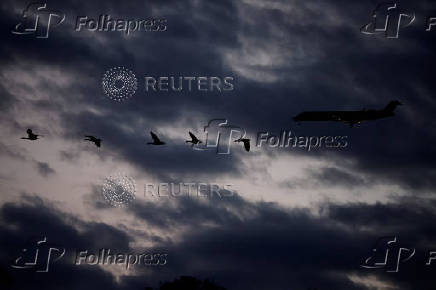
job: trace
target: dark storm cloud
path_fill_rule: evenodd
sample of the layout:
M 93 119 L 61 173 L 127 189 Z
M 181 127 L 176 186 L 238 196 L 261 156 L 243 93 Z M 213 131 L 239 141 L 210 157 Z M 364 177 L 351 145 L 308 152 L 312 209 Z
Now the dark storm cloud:
M 62 161 L 73 162 L 73 161 L 78 159 L 80 155 L 80 152 L 71 152 L 64 150 L 60 150 L 59 153 L 60 158 Z
M 47 273 L 35 273 L 31 271 L 15 271 L 10 266 L 21 250 L 20 246 L 33 237 L 34 239 L 47 237 L 48 241 L 59 246 L 71 249 L 91 248 L 97 246 L 107 246 L 128 249 L 128 236 L 121 232 L 104 224 L 92 223 L 86 224 L 57 210 L 38 197 L 24 196 L 26 202 L 22 204 L 5 203 L 1 209 L 1 218 L 2 222 L 0 240 L 2 251 L 0 252 L 2 268 L 6 271 L 10 286 L 5 289 L 27 289 L 38 284 L 38 289 L 57 289 L 62 284 L 65 289 L 74 289 L 86 287 L 93 289 L 103 287 L 107 289 L 118 289 L 112 276 L 96 267 L 74 267 L 66 263 L 56 264 L 57 268 Z M 83 225 L 86 230 L 80 234 L 71 223 Z M 4 283 L 3 279 L 0 283 Z
M 38 64 L 62 65 L 61 69 L 95 81 L 95 86 L 79 86 L 71 89 L 80 92 L 72 98 L 61 97 L 72 93 L 70 88 L 61 91 L 56 85 L 48 83 L 44 86 L 51 96 L 49 101 L 29 101 L 40 111 L 50 111 L 60 114 L 66 131 L 65 136 L 75 138 L 87 132 L 91 131 L 103 138 L 103 146 L 116 146 L 126 159 L 142 167 L 151 167 L 161 171 L 187 171 L 190 165 L 190 170 L 206 172 L 210 171 L 225 172 L 232 171 L 235 163 L 228 158 L 219 159 L 211 154 L 196 154 L 192 152 L 182 152 L 178 149 L 145 156 L 143 145 L 146 139 L 142 136 L 151 129 L 173 123 L 189 114 L 204 113 L 205 107 L 213 108 L 203 124 L 192 124 L 194 128 L 186 128 L 187 131 L 199 129 L 206 125 L 209 119 L 219 117 L 225 107 L 223 103 L 224 97 L 214 93 L 208 94 L 195 93 L 189 94 L 165 94 L 165 103 L 161 102 L 162 98 L 157 98 L 152 94 L 145 99 L 138 93 L 137 99 L 129 103 L 120 105 L 103 99 L 100 84 L 102 75 L 105 70 L 115 65 L 124 65 L 135 70 L 139 77 L 145 74 L 158 75 L 222 75 L 231 73 L 220 71 L 221 63 L 220 57 L 214 48 L 197 35 L 194 42 L 184 37 L 185 33 L 177 32 L 177 38 L 171 38 L 176 33 L 170 29 L 163 36 L 162 42 L 171 47 L 178 46 L 178 55 L 169 50 L 162 50 L 162 44 L 150 40 L 148 35 L 138 39 L 125 39 L 116 33 L 102 34 L 111 43 L 104 53 L 92 44 L 96 42 L 91 38 L 72 37 L 69 33 L 57 33 L 54 39 L 50 38 L 37 43 L 37 48 L 25 53 L 24 40 L 8 34 L 6 38 L 11 54 L 17 56 L 26 54 L 26 59 L 16 59 L 27 63 L 26 69 L 34 72 L 38 79 Z M 182 9 L 203 11 L 196 16 L 186 19 L 176 12 L 175 8 L 168 3 L 156 4 L 158 11 L 168 11 L 170 26 L 177 30 L 178 23 L 190 22 L 189 29 L 195 33 L 199 32 L 206 37 L 213 35 L 218 37 L 213 42 L 234 36 L 230 28 L 236 26 L 235 12 L 219 17 L 221 10 L 233 11 L 231 2 L 209 3 L 193 7 L 193 3 L 187 2 Z M 89 111 L 75 114 L 64 110 L 69 110 L 71 102 L 79 102 L 86 108 L 88 104 L 99 106 L 105 110 L 105 114 L 97 118 Z M 113 125 L 134 123 L 138 117 L 145 118 L 147 125 L 135 136 L 126 133 Z M 97 8 L 90 4 L 83 7 L 75 7 L 73 11 L 69 11 L 71 4 L 63 4 L 73 16 L 80 11 L 112 11 L 119 6 L 111 3 Z M 205 21 L 209 22 L 212 18 L 224 18 L 226 25 L 210 24 L 210 34 L 206 28 Z M 129 47 L 138 47 L 146 43 L 147 54 L 129 51 Z M 65 42 L 65 49 L 56 49 L 60 42 Z M 162 59 L 171 59 L 169 63 L 156 62 Z M 229 92 L 226 99 L 235 97 L 235 93 Z M 145 5 L 141 2 L 137 2 L 139 8 Z M 6 18 L 12 23 L 17 20 Z M 128 13 L 122 10 L 116 14 Z M 219 106 L 209 106 L 216 102 Z M 136 12 L 132 15 L 144 15 Z M 11 14 L 5 9 L 4 14 Z
M 380 233 L 384 235 L 388 233 L 407 233 L 409 239 L 414 237 L 414 242 L 423 242 L 431 240 L 436 233 L 432 226 L 436 223 L 434 211 L 436 207 L 436 202 L 430 199 L 416 197 L 410 198 L 395 199 L 398 201 L 386 204 L 378 203 L 371 205 L 363 203 L 356 203 L 341 205 L 333 205 L 328 208 L 330 218 L 338 221 L 344 224 L 355 227 L 368 227 L 372 231 Z M 383 219 L 389 221 L 388 223 L 382 223 Z
M 171 231 L 183 227 L 186 231 L 174 240 L 160 240 L 159 248 L 169 252 L 169 263 L 151 276 L 121 276 L 121 284 L 116 284 L 110 274 L 98 268 L 73 266 L 66 263 L 56 263 L 52 265 L 52 270 L 43 277 L 31 273 L 10 268 L 9 264 L 20 251 L 19 245 L 32 237 L 47 236 L 51 242 L 69 249 L 97 249 L 105 247 L 134 252 L 128 243 L 134 241 L 124 231 L 105 224 L 85 222 L 55 208 L 46 201 L 34 196 L 24 195 L 22 203 L 8 203 L 3 205 L 0 212 L 2 219 L 0 241 L 2 267 L 13 286 L 9 289 L 25 289 L 38 279 L 45 289 L 55 289 L 61 285 L 75 289 L 80 280 L 95 277 L 81 286 L 83 290 L 103 286 L 109 289 L 140 289 L 146 285 L 157 285 L 159 281 L 169 281 L 181 275 L 190 275 L 201 278 L 212 278 L 230 289 L 285 289 L 291 286 L 297 289 L 316 287 L 320 289 L 363 289 L 349 280 L 345 274 L 373 275 L 402 289 L 426 289 L 431 286 L 432 269 L 424 266 L 426 250 L 435 244 L 436 232 L 431 229 L 434 222 L 434 203 L 424 200 L 420 203 L 410 200 L 384 205 L 370 205 L 348 204 L 340 206 L 332 204 L 327 206 L 327 212 L 320 217 L 313 216 L 305 209 L 286 210 L 274 203 L 250 203 L 241 199 L 221 201 L 200 202 L 194 199 L 177 199 L 174 208 L 166 207 L 150 202 L 137 203 L 131 209 L 147 229 L 159 228 Z M 359 268 L 360 263 L 371 254 L 371 248 L 378 238 L 387 235 L 397 235 L 402 244 L 417 246 L 418 253 L 413 262 L 401 264 L 401 275 Z
M 76 115 L 65 113 L 63 116 L 65 124 L 75 124 L 71 127 L 66 138 L 77 139 L 81 132 L 98 132 L 98 136 L 103 140 L 102 147 L 99 153 L 103 159 L 105 155 L 104 153 L 105 147 L 121 154 L 122 157 L 134 162 L 135 165 L 148 172 L 167 180 L 171 181 L 173 179 L 167 175 L 176 172 L 181 176 L 195 173 L 197 177 L 207 174 L 239 174 L 238 161 L 243 153 L 223 156 L 217 154 L 212 151 L 204 152 L 194 150 L 181 139 L 179 144 L 162 134 L 159 134 L 160 138 L 168 144 L 166 145 L 157 147 L 145 144 L 151 141 L 151 137 L 149 133 L 150 128 L 135 128 L 135 134 L 126 131 L 118 125 L 122 122 L 122 114 L 114 114 L 106 119 L 103 119 L 93 114 L 87 113 Z M 186 135 L 188 135 L 188 130 L 193 130 L 186 127 Z
M 149 129 L 174 124 L 185 119 L 189 129 L 201 129 L 210 118 L 224 117 L 253 133 L 267 130 L 278 133 L 282 129 L 295 129 L 300 135 L 349 135 L 349 147 L 330 158 L 337 162 L 354 161 L 351 174 L 344 169 L 323 168 L 312 173 L 319 182 L 349 186 L 366 185 L 357 173 L 366 173 L 373 181 L 397 184 L 410 189 L 412 194 L 435 189 L 435 134 L 430 131 L 434 126 L 434 35 L 412 27 L 402 30 L 400 39 L 388 39 L 360 34 L 359 28 L 370 21 L 376 1 L 335 1 L 333 5 L 323 1 L 267 1 L 264 7 L 233 1 L 179 1 L 133 1 L 128 4 L 106 1 L 102 3 L 82 2 L 48 2 L 49 6 L 76 15 L 84 13 L 95 16 L 107 12 L 126 17 L 161 14 L 168 18 L 169 31 L 159 35 L 143 35 L 126 39 L 119 33 L 101 34 L 94 38 L 55 30 L 48 40 L 13 36 L 7 29 L 1 31 L 0 63 L 29 72 L 48 90 L 48 100 L 27 102 L 42 114 L 59 113 L 64 132 L 60 133 L 67 140 L 80 140 L 87 131 L 103 138 L 102 150 L 86 147 L 105 159 L 105 147 L 113 150 L 136 166 L 161 178 L 169 178 L 173 174 L 240 174 L 239 164 L 244 152 L 225 157 L 192 150 L 188 147 L 176 146 L 170 139 L 167 147 L 157 149 L 146 145 Z M 132 214 L 140 221 L 158 228 L 173 229 L 184 226 L 190 229 L 180 242 L 162 243 L 174 255 L 166 273 L 153 276 L 154 282 L 161 278 L 173 279 L 183 273 L 209 278 L 212 274 L 222 284 L 233 289 L 280 289 L 316 287 L 320 289 L 359 289 L 342 275 L 350 270 L 360 274 L 374 274 L 405 289 L 430 289 L 433 274 L 419 266 L 398 275 L 364 271 L 357 267 L 379 235 L 401 234 L 407 242 L 420 244 L 422 239 L 435 240 L 433 203 L 424 199 L 384 205 L 352 204 L 331 207 L 327 217 L 317 218 L 302 210 L 285 210 L 274 204 L 264 203 L 251 204 L 239 198 L 221 203 L 200 203 L 194 200 L 180 200 L 174 207 L 147 202 L 139 203 L 132 207 Z M 125 232 L 104 224 L 74 221 L 86 229 L 80 233 L 65 219 L 65 214 L 34 198 L 24 205 L 6 204 L 1 208 L 1 229 L 2 263 L 18 250 L 16 244 L 32 235 L 46 234 L 56 242 L 72 247 L 114 247 L 129 249 L 130 238 Z M 136 97 L 125 104 L 115 104 L 103 99 L 100 84 L 103 71 L 118 65 L 129 67 L 139 75 L 236 75 L 236 91 L 226 94 L 148 94 L 138 91 Z M 140 289 L 149 279 L 142 277 L 125 277 L 117 287 L 113 276 L 97 268 L 73 268 L 61 264 L 56 273 L 51 273 L 44 278 L 12 272 L 8 265 L 4 266 L 16 289 L 28 289 L 37 283 L 43 289 L 59 289 L 58 284 L 73 289 Z M 400 99 L 404 104 L 393 118 L 365 124 L 352 129 L 342 124 L 304 124 L 298 127 L 290 119 L 303 110 L 350 110 L 366 108 L 382 108 L 392 99 Z M 22 100 L 4 81 L 0 86 L 0 107 L 11 128 L 22 133 L 25 127 L 13 105 Z M 77 80 L 74 87 L 60 88 L 37 73 L 45 65 L 59 69 Z M 1 4 L 0 23 L 1 27 L 13 27 L 20 19 L 15 11 L 21 11 L 28 3 L 7 1 Z M 436 15 L 433 2 L 402 1 L 401 5 L 423 15 Z M 267 6 L 272 3 L 297 7 L 289 10 Z M 235 53 L 234 63 L 225 62 L 225 53 Z M 204 124 L 195 124 L 191 117 L 205 117 Z M 96 108 L 103 113 L 96 115 L 88 108 Z M 270 82 L 262 81 L 267 76 L 278 80 Z M 134 123 L 142 117 L 146 125 Z M 73 158 L 71 154 L 63 154 L 67 161 Z M 290 151 L 290 155 L 310 153 Z M 359 230 L 369 225 L 370 231 Z M 128 132 L 123 126 L 135 129 Z M 2 152 L 13 153 L 2 147 Z M 109 210 L 100 204 L 99 209 Z
M 239 218 L 223 207 L 216 211 L 222 218 L 206 213 L 211 207 L 203 207 L 195 202 L 187 204 L 184 210 L 197 211 L 197 218 L 207 217 L 206 222 L 214 221 L 219 227 L 193 226 L 189 235 L 184 236 L 181 243 L 162 243 L 161 247 L 168 251 L 170 261 L 166 268 L 156 272 L 154 276 L 144 277 L 140 276 L 122 277 L 121 284 L 114 283 L 113 277 L 99 268 L 73 266 L 66 263 L 54 263 L 50 272 L 40 276 L 29 271 L 20 271 L 9 267 L 8 262 L 14 259 L 13 253 L 19 254 L 19 245 L 31 237 L 47 236 L 52 243 L 70 249 L 89 249 L 106 247 L 121 250 L 130 250 L 128 244 L 131 239 L 123 232 L 110 226 L 97 223 L 85 223 L 54 208 L 39 198 L 25 195 L 26 202 L 21 204 L 6 203 L 1 209 L 1 215 L 4 222 L 1 227 L 0 243 L 2 247 L 2 267 L 6 272 L 13 289 L 26 289 L 38 280 L 39 285 L 45 289 L 58 289 L 59 285 L 68 289 L 76 289 L 80 283 L 82 289 L 93 289 L 103 287 L 110 289 L 140 289 L 146 285 L 157 285 L 158 279 L 172 280 L 182 273 L 203 277 L 214 277 L 223 285 L 228 285 L 229 289 L 245 289 L 255 287 L 257 282 L 257 289 L 281 289 L 290 285 L 301 287 L 323 285 L 339 289 L 361 289 L 352 285 L 345 277 L 336 278 L 327 273 L 333 269 L 340 271 L 348 271 L 354 265 L 357 253 L 340 260 L 334 259 L 339 248 L 351 251 L 357 247 L 351 243 L 349 234 L 319 222 L 304 211 L 287 212 L 271 204 L 250 205 L 238 200 L 234 206 L 241 211 Z M 331 264 L 310 270 L 319 260 L 331 260 Z M 317 236 L 320 232 L 327 238 L 320 248 Z M 170 219 L 176 217 L 160 210 L 160 215 Z M 250 207 L 255 211 L 251 214 L 244 214 L 244 207 Z M 282 275 L 288 271 L 299 275 Z M 76 231 L 77 226 L 85 230 Z
M 147 222 L 156 227 L 164 229 L 173 229 L 184 226 L 193 227 L 200 226 L 206 224 L 218 224 L 216 225 L 231 224 L 239 220 L 236 212 L 241 212 L 241 214 L 249 214 L 253 209 L 251 205 L 245 202 L 237 196 L 223 198 L 215 197 L 208 200 L 207 198 L 198 198 L 181 197 L 177 199 L 175 203 L 171 202 L 172 198 L 150 198 L 151 200 L 146 202 L 136 203 L 131 209 L 133 214 L 138 218 Z M 206 200 L 205 204 L 198 201 L 201 200 Z M 223 215 L 223 211 L 229 213 Z
M 40 162 L 36 161 L 35 163 L 38 171 L 41 176 L 46 177 L 47 177 L 55 173 L 55 170 L 51 168 L 49 164 L 45 162 Z
M 432 273 L 430 268 L 424 265 L 427 252 L 435 243 L 436 233 L 432 228 L 434 221 L 434 202 L 410 200 L 401 200 L 384 205 L 347 204 L 343 205 L 326 205 L 328 210 L 319 217 L 312 216 L 306 209 L 286 210 L 274 203 L 250 203 L 241 199 L 215 200 L 206 203 L 193 199 L 176 199 L 177 206 L 166 206 L 161 202 L 150 202 L 136 203 L 132 210 L 136 217 L 152 226 L 173 231 L 182 227 L 189 230 L 182 237 L 164 246 L 174 253 L 172 262 L 168 266 L 172 271 L 207 278 L 212 274 L 215 279 L 231 289 L 287 289 L 291 286 L 297 289 L 316 287 L 320 289 L 361 289 L 346 278 L 345 273 L 365 276 L 372 275 L 401 289 L 425 289 L 431 282 Z M 402 245 L 411 245 L 417 248 L 417 257 L 409 264 L 401 265 L 401 275 L 360 268 L 360 263 L 371 255 L 371 249 L 378 238 L 388 235 L 397 236 Z M 415 275 L 420 276 L 419 281 L 415 281 Z
M 1 287 L 7 286 L 8 290 L 28 289 L 37 285 L 38 289 L 79 289 L 142 289 L 152 280 L 153 284 L 157 285 L 159 281 L 164 281 L 164 276 L 154 272 L 158 269 L 148 267 L 145 271 L 148 275 L 125 277 L 128 282 L 123 282 L 117 283 L 114 276 L 105 270 L 95 266 L 79 265 L 73 265 L 77 251 L 86 250 L 97 253 L 102 248 L 111 249 L 119 253 L 138 253 L 145 250 L 133 249 L 128 244 L 134 240 L 125 231 L 102 223 L 92 222 L 86 222 L 72 215 L 57 209 L 47 201 L 33 195 L 23 195 L 21 203 L 5 203 L 0 209 L 0 245 L 2 249 L 0 253 L 0 267 L 1 275 L 6 278 L 0 281 Z M 11 268 L 12 263 L 21 253 L 22 248 L 34 246 L 33 242 L 40 240 L 45 236 L 51 245 L 66 249 L 66 255 L 59 261 L 52 264 L 48 273 L 35 273 L 33 269 L 29 270 L 19 270 Z M 143 237 L 152 239 L 153 235 L 146 236 L 142 233 Z M 163 249 L 146 249 L 151 252 Z
M 381 108 L 391 99 L 400 99 L 405 103 L 395 118 L 362 125 L 362 128 L 351 130 L 339 124 L 306 124 L 296 129 L 297 133 L 306 135 L 331 133 L 350 136 L 350 145 L 347 156 L 356 160 L 356 169 L 413 188 L 434 188 L 435 184 L 427 180 L 434 179 L 435 172 L 431 169 L 436 151 L 431 146 L 436 136 L 428 133 L 424 126 L 434 108 L 424 97 L 417 95 L 418 90 L 432 92 L 431 72 L 422 69 L 427 61 L 434 58 L 433 50 L 427 48 L 429 35 L 415 30 L 405 31 L 400 39 L 390 40 L 358 33 L 359 27 L 369 21 L 374 3 L 350 3 L 342 1 L 333 5 L 318 1 L 311 5 L 298 5 L 294 13 L 244 3 L 240 5 L 250 13 L 241 19 L 236 2 L 200 3 L 186 1 L 175 6 L 171 2 L 153 3 L 132 2 L 128 5 L 119 5 L 109 2 L 97 7 L 91 3 L 81 7 L 68 3 L 48 3 L 66 11 L 69 16 L 82 13 L 111 12 L 117 11 L 117 15 L 145 15 L 163 13 L 168 19 L 169 30 L 158 36 L 143 35 L 126 39 L 118 33 L 100 34 L 109 44 L 103 53 L 98 42 L 90 37 L 74 36 L 74 32 L 61 33 L 61 26 L 49 39 L 35 43 L 34 39 L 16 37 L 9 33 L 5 35 L 5 55 L 13 55 L 13 59 L 31 64 L 36 70 L 41 63 L 62 65 L 62 69 L 90 80 L 88 84 L 75 87 L 81 93 L 71 100 L 62 98 L 48 102 L 40 101 L 33 103 L 40 110 L 63 111 L 52 102 L 65 102 L 64 111 L 70 102 L 79 102 L 85 107 L 90 104 L 106 109 L 103 116 L 95 117 L 89 112 L 60 114 L 66 128 L 87 131 L 91 118 L 95 131 L 111 135 L 109 141 L 127 140 L 125 135 L 107 122 L 111 118 L 127 125 L 140 116 L 145 118 L 151 129 L 170 124 L 193 113 L 214 118 L 218 116 L 227 117 L 232 123 L 239 124 L 253 134 L 261 130 L 279 131 L 284 128 L 295 128 L 290 118 L 302 110 Z M 171 93 L 164 94 L 165 102 L 156 94 L 147 94 L 145 98 L 139 96 L 130 102 L 119 106 L 103 99 L 99 84 L 102 73 L 111 66 L 122 65 L 132 68 L 139 75 L 213 75 L 234 74 L 223 62 L 222 50 L 244 51 L 244 36 L 254 40 L 254 44 L 262 44 L 262 39 L 290 54 L 289 63 L 272 64 L 270 73 L 280 76 L 279 82 L 264 83 L 237 76 L 236 90 L 226 95 L 193 93 L 180 95 Z M 134 142 L 118 141 L 116 145 L 125 147 L 120 150 L 125 158 L 138 165 L 163 164 L 162 156 L 143 157 L 142 148 Z M 182 168 L 185 164 L 209 164 L 203 155 L 194 163 L 190 162 L 194 156 L 188 153 L 183 158 L 177 148 L 164 170 Z M 430 14 L 432 8 L 430 4 L 401 3 L 408 9 L 420 10 L 423 5 Z M 3 10 L 5 25 L 12 25 L 18 20 L 10 14 L 9 8 Z M 232 167 L 232 162 L 222 161 L 213 167 L 226 172 Z M 295 59 L 291 56 L 296 43 L 304 53 Z M 293 37 L 279 40 L 274 34 L 280 30 Z M 413 172 L 403 173 L 412 157 L 415 163 Z M 339 23 L 329 23 L 330 15 L 340 15 Z M 244 21 L 253 17 L 257 20 L 248 26 Z M 276 1 L 277 5 L 292 5 L 296 3 Z M 375 170 L 381 162 L 388 170 Z M 191 17 L 182 17 L 189 11 L 196 11 Z M 191 124 L 199 129 L 207 123 L 207 118 L 203 124 Z M 146 44 L 146 53 L 139 53 L 141 46 Z M 28 51 L 26 42 L 32 43 L 34 49 Z M 61 94 L 54 87 L 53 94 Z M 17 8 L 25 5 L 12 4 Z M 60 42 L 63 49 L 58 49 Z

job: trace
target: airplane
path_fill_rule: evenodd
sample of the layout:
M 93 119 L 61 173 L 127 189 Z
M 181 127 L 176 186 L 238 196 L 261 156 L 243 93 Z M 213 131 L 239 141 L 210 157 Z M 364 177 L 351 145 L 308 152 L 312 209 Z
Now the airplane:
M 40 135 L 34 134 L 32 130 L 31 129 L 27 129 L 26 134 L 27 132 L 28 137 L 23 137 L 20 139 L 24 139 L 34 141 L 40 138 L 37 138 L 42 135 Z
M 306 111 L 299 114 L 292 119 L 297 122 L 306 121 L 332 121 L 343 122 L 349 124 L 352 128 L 354 124 L 358 124 L 364 121 L 376 120 L 384 118 L 391 117 L 395 115 L 394 111 L 398 105 L 402 105 L 402 103 L 396 100 L 390 101 L 386 107 L 380 110 L 368 110 L 364 109 L 359 111 Z
M 102 146 L 101 145 L 101 141 L 103 140 L 97 138 L 93 136 L 85 136 L 86 138 L 84 140 L 92 142 L 98 147 Z
M 164 142 L 163 142 L 159 139 L 157 135 L 151 131 L 150 130 L 151 137 L 152 135 L 153 142 L 149 142 L 146 144 L 153 145 L 163 145 L 166 143 Z

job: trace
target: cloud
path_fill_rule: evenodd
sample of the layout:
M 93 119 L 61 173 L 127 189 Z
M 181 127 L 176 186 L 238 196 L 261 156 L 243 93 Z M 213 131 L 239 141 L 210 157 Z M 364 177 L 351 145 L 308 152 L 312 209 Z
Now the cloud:
M 36 161 L 36 165 L 39 173 L 44 177 L 47 177 L 55 173 L 55 170 L 50 167 L 48 163 L 42 162 L 40 162 Z
M 8 264 L 1 264 L 0 281 L 13 289 L 27 289 L 36 283 L 45 289 L 59 289 L 59 284 L 68 288 L 137 289 L 185 275 L 210 278 L 231 289 L 366 289 L 371 288 L 428 289 L 432 282 L 431 272 L 419 263 L 406 265 L 401 275 L 365 271 L 358 266 L 380 235 L 393 234 L 423 250 L 431 248 L 434 238 L 434 203 L 431 196 L 436 186 L 435 155 L 434 110 L 432 61 L 435 57 L 431 33 L 420 30 L 419 25 L 403 28 L 399 40 L 360 34 L 359 28 L 370 21 L 374 3 L 349 1 L 307 1 L 251 0 L 210 2 L 189 0 L 185 1 L 135 1 L 121 4 L 115 1 L 101 3 L 68 1 L 47 4 L 52 8 L 67 13 L 66 23 L 52 30 L 49 39 L 12 35 L 8 29 L 1 31 L 0 72 L 1 141 L 0 146 L 2 192 L 0 229 L 1 261 L 15 258 L 20 242 L 45 233 L 52 241 L 72 248 L 108 246 L 130 251 L 143 240 L 170 252 L 168 267 L 159 270 L 141 269 L 138 273 L 119 274 L 117 270 L 88 267 L 79 268 L 60 263 L 56 271 L 41 278 L 31 273 L 12 272 Z M 160 182 L 236 180 L 245 185 L 240 191 L 244 197 L 222 200 L 182 199 L 156 202 L 140 200 L 124 211 L 117 211 L 103 203 L 95 179 L 127 167 L 135 178 Z M 254 148 L 249 154 L 240 147 L 232 147 L 232 154 L 227 156 L 193 150 L 184 142 L 189 130 L 201 135 L 207 122 L 215 118 L 224 118 L 245 129 L 253 141 L 259 131 L 277 132 L 287 129 L 304 136 L 348 136 L 348 148 L 336 152 Z M 235 76 L 235 90 L 227 93 L 207 92 L 145 92 L 141 86 L 132 99 L 122 105 L 106 99 L 101 88 L 101 79 L 105 71 L 115 66 L 124 66 L 134 71 L 140 81 L 146 76 Z M 81 33 L 74 31 L 74 15 L 97 16 L 101 13 L 123 18 L 166 17 L 169 30 L 161 34 Z M 391 99 L 400 99 L 404 104 L 392 118 L 360 124 L 356 129 L 337 123 L 294 124 L 292 117 L 305 110 L 354 110 L 383 108 Z M 12 28 L 17 24 L 27 3 L 6 0 L 0 6 L 0 26 Z M 404 1 L 400 6 L 424 15 L 436 14 L 435 4 Z M 149 130 L 156 130 L 168 144 L 161 147 L 147 146 Z M 27 128 L 32 128 L 45 138 L 31 143 L 20 140 Z M 103 139 L 102 147 L 98 148 L 81 140 L 86 133 Z M 30 187 L 36 196 L 19 196 Z M 14 180 L 13 188 L 2 184 L 7 180 Z M 303 207 L 297 195 L 305 195 Z

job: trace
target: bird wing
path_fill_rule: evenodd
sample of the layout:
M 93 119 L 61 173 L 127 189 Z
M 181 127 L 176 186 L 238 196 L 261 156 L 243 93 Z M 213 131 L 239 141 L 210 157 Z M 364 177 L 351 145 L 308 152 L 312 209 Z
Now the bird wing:
M 198 139 L 193 133 L 189 132 L 189 134 L 192 139 L 192 141 L 195 141 L 193 142 L 198 141 Z
M 249 140 L 244 140 L 244 146 L 247 152 L 250 150 L 250 140 L 248 139 Z
M 159 143 L 157 142 L 161 142 L 157 135 L 151 131 L 150 132 L 150 133 L 154 142 Z

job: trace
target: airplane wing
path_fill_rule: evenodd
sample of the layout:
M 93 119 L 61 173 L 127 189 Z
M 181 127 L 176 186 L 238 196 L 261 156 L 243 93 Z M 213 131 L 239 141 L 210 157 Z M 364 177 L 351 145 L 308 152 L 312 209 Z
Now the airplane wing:
M 336 121 L 350 123 L 357 123 L 363 120 L 365 120 L 365 116 L 366 112 L 364 111 L 307 111 L 309 112 L 304 112 L 294 117 L 294 121 Z
M 309 111 L 301 113 L 294 118 L 294 120 L 299 121 L 340 121 L 341 119 L 341 115 L 345 112 L 337 111 Z

